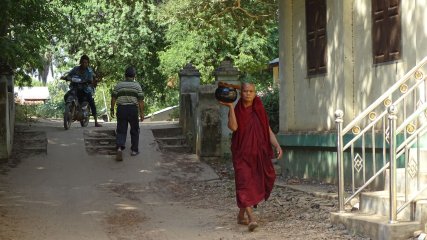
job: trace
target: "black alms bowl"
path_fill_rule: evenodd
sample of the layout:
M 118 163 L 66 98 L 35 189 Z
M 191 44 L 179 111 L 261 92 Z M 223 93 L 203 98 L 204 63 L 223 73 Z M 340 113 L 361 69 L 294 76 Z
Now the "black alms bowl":
M 219 101 L 227 103 L 231 103 L 235 101 L 237 98 L 237 93 L 236 89 L 232 88 L 219 86 L 216 90 L 215 93 L 215 98 Z

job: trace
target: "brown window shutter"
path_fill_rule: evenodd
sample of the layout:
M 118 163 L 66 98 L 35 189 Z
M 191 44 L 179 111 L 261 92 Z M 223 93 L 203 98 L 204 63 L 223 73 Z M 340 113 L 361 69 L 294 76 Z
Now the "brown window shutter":
M 385 19 L 385 1 L 383 0 L 372 0 L 372 20 L 373 24 L 372 31 L 373 49 L 373 53 L 374 63 L 377 63 L 384 62 L 385 58 L 386 50 L 385 51 L 386 44 L 384 41 L 385 37 L 383 35 L 383 31 Z
M 400 4 L 400 0 L 388 0 L 390 3 L 388 11 L 388 19 L 390 28 L 389 29 L 390 42 L 389 45 L 389 59 L 390 61 L 395 60 L 397 60 L 401 58 L 401 25 Z
M 307 48 L 307 67 L 308 75 L 322 74 L 327 72 L 326 65 L 327 61 L 326 54 L 327 47 L 326 16 L 326 0 L 306 0 L 306 14 Z
M 381 63 L 401 59 L 401 27 L 400 4 L 400 0 L 372 0 L 372 30 L 373 52 L 373 63 Z

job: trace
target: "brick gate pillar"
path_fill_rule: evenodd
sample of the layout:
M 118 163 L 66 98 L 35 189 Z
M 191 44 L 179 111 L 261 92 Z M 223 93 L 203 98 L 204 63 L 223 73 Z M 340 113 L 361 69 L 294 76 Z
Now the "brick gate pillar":
M 236 68 L 235 68 L 230 60 L 224 60 L 220 65 L 215 71 L 214 73 L 216 84 L 220 81 L 232 84 L 240 85 L 239 77 L 241 72 Z M 231 132 L 228 128 L 228 108 L 224 107 L 221 107 L 220 110 L 221 144 L 221 154 L 224 160 L 231 159 L 231 151 L 230 147 L 231 141 Z
M 15 115 L 14 93 L 13 74 L 10 68 L 6 67 L 0 67 L 0 159 L 7 159 L 11 154 L 12 150 L 14 129 Z
M 180 117 L 179 122 L 182 127 L 184 135 L 185 134 L 187 141 L 191 146 L 193 152 L 195 152 L 196 140 L 195 136 L 196 134 L 196 110 L 198 99 L 198 94 L 200 83 L 200 78 L 201 74 L 192 64 L 188 64 L 179 72 L 180 82 L 179 111 Z

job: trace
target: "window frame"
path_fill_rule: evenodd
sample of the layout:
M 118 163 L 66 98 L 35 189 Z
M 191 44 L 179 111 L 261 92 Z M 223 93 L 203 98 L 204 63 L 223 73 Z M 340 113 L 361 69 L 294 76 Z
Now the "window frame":
M 372 10 L 372 56 L 373 64 L 380 64 L 394 62 L 402 58 L 402 39 L 401 18 L 402 20 L 401 11 L 401 0 L 371 0 Z
M 306 38 L 307 74 L 309 76 L 313 76 L 317 75 L 326 74 L 327 72 L 327 15 L 326 0 L 306 0 L 305 3 L 306 25 Z

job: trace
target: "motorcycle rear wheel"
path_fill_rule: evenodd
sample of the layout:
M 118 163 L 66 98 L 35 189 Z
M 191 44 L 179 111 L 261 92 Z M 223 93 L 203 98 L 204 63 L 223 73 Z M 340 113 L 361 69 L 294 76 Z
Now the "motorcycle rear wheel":
M 64 115 L 64 119 L 63 117 L 64 123 L 64 129 L 67 130 L 70 128 L 72 121 L 72 117 L 74 110 L 74 105 L 71 103 L 67 103 L 65 106 Z

